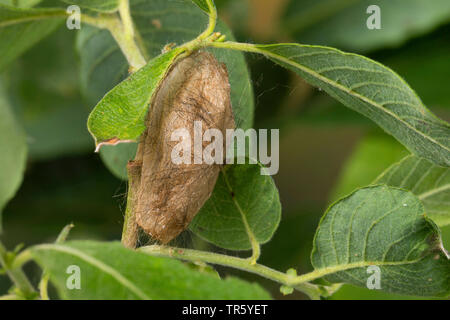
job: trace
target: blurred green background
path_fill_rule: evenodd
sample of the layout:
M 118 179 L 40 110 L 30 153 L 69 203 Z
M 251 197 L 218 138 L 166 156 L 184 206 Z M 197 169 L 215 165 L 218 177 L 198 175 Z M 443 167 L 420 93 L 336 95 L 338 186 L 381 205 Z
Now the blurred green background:
M 83 96 L 79 83 L 79 58 L 75 50 L 76 31 L 61 29 L 32 48 L 1 75 L 2 84 L 18 119 L 26 131 L 30 152 L 24 181 L 17 195 L 6 207 L 3 214 L 3 240 L 10 248 L 22 242 L 26 245 L 53 241 L 64 225 L 72 222 L 76 225 L 71 234 L 71 239 L 120 240 L 126 197 L 126 183 L 114 177 L 105 167 L 98 154 L 94 154 L 94 144 L 86 128 L 86 119 L 92 107 Z M 314 233 L 320 217 L 331 202 L 357 188 L 368 184 L 386 168 L 407 154 L 403 147 L 364 118 L 343 106 L 287 71 L 260 56 L 246 55 L 251 73 L 256 101 L 255 128 L 280 128 L 280 171 L 274 178 L 279 189 L 283 210 L 282 222 L 272 241 L 262 247 L 262 263 L 283 271 L 294 266 L 301 273 L 311 271 L 309 258 Z M 231 27 L 239 41 L 264 43 L 293 42 L 334 46 L 343 50 L 364 54 L 386 65 L 403 76 L 431 110 L 444 119 L 450 120 L 450 1 L 406 0 L 357 1 L 350 0 L 217 0 L 220 17 Z M 387 299 L 406 298 L 345 285 L 333 298 L 338 299 Z M 271 291 L 274 297 L 285 299 L 305 299 L 299 292 L 285 297 L 279 293 L 279 286 L 258 277 L 222 268 L 222 274 L 234 274 L 260 282 Z M 371 3 L 381 6 L 382 30 L 368 30 L 365 23 L 368 16 L 366 9 Z M 178 239 L 179 245 L 205 248 L 209 246 L 187 231 Z M 450 249 L 450 226 L 443 230 L 445 246 Z M 9 280 L 0 275 L 0 292 L 4 292 L 9 285 Z

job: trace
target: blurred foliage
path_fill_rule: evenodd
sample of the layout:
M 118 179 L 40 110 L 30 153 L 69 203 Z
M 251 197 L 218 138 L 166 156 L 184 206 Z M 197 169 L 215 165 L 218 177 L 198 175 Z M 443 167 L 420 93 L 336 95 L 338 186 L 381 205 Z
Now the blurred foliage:
M 78 61 L 74 49 L 75 32 L 62 28 L 29 51 L 5 72 L 5 76 L 8 86 L 8 92 L 10 100 L 27 133 L 31 159 L 36 160 L 50 159 L 66 155 L 85 153 L 94 150 L 94 143 L 86 129 L 86 120 L 89 113 L 89 109 L 82 99 L 79 88 Z
M 289 34 L 298 42 L 330 46 L 352 51 L 364 52 L 385 47 L 397 47 L 413 36 L 421 35 L 450 20 L 450 2 L 443 0 L 426 1 L 421 0 L 297 0 L 292 0 L 287 8 L 286 13 L 281 22 L 282 30 Z M 367 8 L 372 5 L 380 6 L 381 13 L 381 30 L 371 30 L 366 27 L 366 21 L 370 14 L 366 13 Z
M 27 245 L 53 241 L 61 228 L 72 221 L 76 226 L 71 234 L 70 239 L 89 239 L 118 240 L 120 236 L 125 200 L 126 184 L 113 176 L 101 162 L 99 155 L 93 153 L 94 144 L 86 128 L 87 115 L 93 106 L 91 97 L 85 103 L 80 92 L 79 59 L 74 49 L 76 32 L 62 28 L 27 52 L 3 73 L 10 103 L 27 134 L 30 151 L 28 168 L 20 191 L 5 209 L 3 240 L 11 247 L 21 242 Z M 261 263 L 285 271 L 293 266 L 301 273 L 311 270 L 310 257 L 313 236 L 320 217 L 331 202 L 357 188 L 368 184 L 388 167 L 406 154 L 406 150 L 364 118 L 260 56 L 249 54 L 247 58 L 255 93 L 255 127 L 281 128 L 280 171 L 274 178 L 279 190 L 283 213 L 279 228 L 271 241 L 262 247 Z M 445 119 L 450 119 L 450 97 L 447 84 L 450 71 L 450 1 L 442 0 L 440 6 L 429 0 L 414 0 L 410 6 L 406 1 L 368 1 L 372 4 L 380 3 L 383 31 L 369 30 L 365 26 L 367 0 L 216 0 L 220 15 L 240 41 L 265 42 L 296 40 L 302 43 L 334 45 L 341 49 L 362 52 L 398 72 L 421 97 L 425 105 Z M 392 295 L 345 285 L 332 299 L 412 299 L 408 297 Z M 239 271 L 217 268 L 222 273 L 230 273 L 258 281 L 271 290 L 275 298 L 305 298 L 297 293 L 283 297 L 277 285 Z M 180 240 L 185 246 L 210 247 L 187 231 Z M 444 245 L 450 249 L 450 227 L 444 227 L 443 231 Z M 9 285 L 9 281 L 0 275 L 0 292 Z M 96 79 L 95 86 L 102 86 L 101 79 Z M 120 56 L 111 61 L 122 61 Z
M 344 167 L 341 171 L 339 180 L 331 196 L 331 200 L 334 201 L 349 194 L 356 189 L 370 184 L 386 169 L 410 153 L 404 147 L 391 137 L 377 131 L 368 135 L 361 140 Z
M 0 148 L 2 151 L 2 155 L 0 158 L 0 182 L 0 235 L 2 231 L 2 211 L 4 207 L 15 194 L 20 187 L 25 169 L 27 157 L 27 150 L 25 134 L 22 128 L 17 122 L 10 106 L 6 98 L 5 90 L 1 81 L 0 82 L 0 135 L 2 138 L 0 141 Z

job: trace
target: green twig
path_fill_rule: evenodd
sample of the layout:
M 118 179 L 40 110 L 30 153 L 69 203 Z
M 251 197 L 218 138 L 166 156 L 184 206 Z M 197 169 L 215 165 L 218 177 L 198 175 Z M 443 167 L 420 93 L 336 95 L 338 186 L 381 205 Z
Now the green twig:
M 129 2 L 128 0 L 120 0 L 119 5 L 119 9 L 120 17 L 121 17 L 124 29 L 124 32 L 128 38 L 134 39 L 135 34 L 135 30 L 133 22 L 131 16 Z
M 151 245 L 153 246 L 142 247 L 137 250 L 152 255 L 171 257 L 193 262 L 198 261 L 230 267 L 256 274 L 284 285 L 292 287 L 306 294 L 312 299 L 319 299 L 323 291 L 319 286 L 304 281 L 300 282 L 298 281 L 300 277 L 294 277 L 285 273 L 283 273 L 260 264 L 253 263 L 248 259 L 235 257 L 209 252 L 186 249 L 174 248 L 165 246 Z
M 146 62 L 143 56 L 132 35 L 128 34 L 120 19 L 114 19 L 108 20 L 107 27 L 113 37 L 119 46 L 122 52 L 126 58 L 130 66 L 130 72 L 134 72 L 138 70 L 146 64 Z
M 0 265 L 5 269 L 6 273 L 11 280 L 19 291 L 25 298 L 34 297 L 36 292 L 27 277 L 24 273 L 21 268 L 16 267 L 8 257 L 8 253 L 6 249 L 0 241 Z
M 208 25 L 206 29 L 203 33 L 198 36 L 198 39 L 205 39 L 211 35 L 214 31 L 216 26 L 217 20 L 217 10 L 212 1 L 207 1 L 207 3 L 209 11 L 209 20 Z
M 99 15 L 98 17 L 88 16 L 90 15 L 81 14 L 81 22 L 98 28 L 103 29 L 107 29 L 108 23 L 109 20 L 113 17 L 109 15 Z
M 120 20 L 118 19 L 111 24 L 109 29 L 111 33 L 123 52 L 129 63 L 131 72 L 135 72 L 146 64 L 146 61 L 141 50 L 141 49 L 136 41 L 136 32 L 134 24 L 132 18 L 130 10 L 129 1 L 127 0 L 120 0 L 119 4 L 119 8 Z
M 50 275 L 47 270 L 44 270 L 43 274 L 42 275 L 41 280 L 39 283 L 39 288 L 40 296 L 42 300 L 50 300 L 48 293 L 48 284 L 50 277 Z
M 214 47 L 218 48 L 229 49 L 248 52 L 259 53 L 263 53 L 262 50 L 258 49 L 255 45 L 248 43 L 242 43 L 230 41 L 227 41 L 223 42 L 210 42 L 205 45 L 207 46 Z
M 328 296 L 335 292 L 339 287 L 339 285 L 333 285 L 329 287 L 319 286 L 315 285 L 310 282 L 328 275 L 357 268 L 365 268 L 372 265 L 383 266 L 405 265 L 405 261 L 397 262 L 373 261 L 362 261 L 317 269 L 308 273 L 296 276 L 287 273 L 283 273 L 260 264 L 253 264 L 247 259 L 240 258 L 209 252 L 200 251 L 188 249 L 184 249 L 153 245 L 141 248 L 138 250 L 154 255 L 158 255 L 177 258 L 189 261 L 200 261 L 235 268 L 259 275 L 287 286 L 292 287 L 307 294 L 312 298 L 317 298 L 321 296 Z M 421 260 L 421 258 L 414 260 L 408 261 L 408 264 L 414 264 Z
M 142 54 L 141 50 L 135 40 L 136 31 L 132 19 L 128 0 L 120 0 L 119 7 L 119 12 L 120 18 L 116 13 L 110 14 L 101 14 L 95 17 L 94 16 L 84 15 L 81 16 L 81 21 L 85 23 L 101 29 L 108 29 L 119 46 L 130 66 L 130 72 L 135 72 L 146 64 L 146 61 Z
M 137 203 L 138 191 L 140 187 L 141 175 L 141 170 L 142 166 L 140 161 L 133 161 L 128 163 L 127 167 L 128 177 L 128 188 L 127 205 L 126 209 L 122 235 L 122 244 L 126 247 L 134 249 L 136 246 L 138 239 L 138 234 L 139 228 L 136 222 L 135 214 Z

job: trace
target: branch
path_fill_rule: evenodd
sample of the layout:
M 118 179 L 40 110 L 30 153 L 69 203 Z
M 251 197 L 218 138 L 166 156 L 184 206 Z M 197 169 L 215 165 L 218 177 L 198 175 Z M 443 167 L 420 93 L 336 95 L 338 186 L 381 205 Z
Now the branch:
M 254 263 L 249 259 L 235 257 L 209 252 L 186 249 L 175 248 L 164 246 L 153 245 L 151 246 L 142 247 L 137 250 L 152 255 L 175 258 L 191 262 L 200 261 L 212 264 L 215 264 L 242 270 L 247 272 L 256 274 L 284 285 L 292 287 L 304 293 L 314 300 L 320 299 L 320 297 L 324 292 L 319 286 L 306 282 L 300 282 L 298 281 L 300 277 L 296 277 L 289 274 L 283 273 L 260 264 Z
M 119 46 L 130 66 L 130 72 L 135 72 L 146 64 L 146 61 L 142 54 L 141 50 L 135 40 L 136 31 L 135 30 L 131 15 L 128 0 L 120 0 L 119 9 L 120 18 L 115 14 L 101 14 L 96 17 L 85 15 L 81 15 L 81 21 L 85 23 L 101 29 L 108 29 Z
M 209 11 L 209 21 L 207 29 L 201 34 L 199 35 L 198 39 L 205 39 L 213 33 L 216 26 L 217 20 L 217 10 L 212 1 L 207 1 L 207 3 Z

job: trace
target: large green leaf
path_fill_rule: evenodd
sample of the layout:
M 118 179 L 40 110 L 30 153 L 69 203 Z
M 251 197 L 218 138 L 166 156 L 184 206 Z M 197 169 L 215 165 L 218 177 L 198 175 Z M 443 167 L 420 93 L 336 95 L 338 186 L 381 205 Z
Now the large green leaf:
M 373 186 L 361 189 L 331 206 L 321 220 L 315 236 L 312 254 L 312 262 L 316 272 L 323 275 L 329 282 L 339 283 L 343 282 L 365 287 L 369 276 L 366 269 L 370 266 L 378 266 L 381 271 L 381 290 L 394 293 L 424 296 L 445 296 L 450 294 L 450 261 L 448 255 L 442 247 L 440 232 L 436 225 L 426 217 L 423 206 L 418 198 L 411 193 L 397 188 L 385 186 Z
M 5 205 L 15 194 L 21 183 L 25 169 L 27 154 L 26 138 L 24 133 L 16 121 L 8 103 L 1 82 L 0 83 L 0 155 L 0 233 L 2 229 L 1 213 Z
M 403 188 L 411 191 L 423 202 L 427 216 L 434 220 L 438 226 L 450 225 L 450 169 L 437 166 L 426 160 L 410 155 L 392 166 L 376 179 L 374 183 L 383 183 L 392 186 Z
M 95 140 L 97 145 L 101 143 L 112 139 L 123 140 L 137 140 L 145 129 L 145 119 L 150 102 L 159 85 L 164 78 L 170 67 L 176 58 L 182 51 L 181 49 L 174 49 L 153 59 L 145 66 L 122 82 L 104 96 L 91 113 L 88 120 L 88 128 Z
M 235 278 L 218 279 L 216 275 L 197 271 L 177 260 L 150 256 L 146 254 L 124 248 L 120 243 L 106 243 L 87 241 L 75 241 L 62 244 L 48 244 L 32 247 L 31 251 L 33 256 L 41 267 L 45 268 L 50 275 L 50 280 L 56 287 L 61 297 L 65 299 L 85 299 L 89 300 L 112 299 L 116 300 L 129 299 L 262 299 L 271 298 L 262 288 L 255 284 L 251 284 Z M 69 290 L 66 285 L 69 276 L 66 272 L 67 268 L 74 265 L 80 268 L 81 290 Z
M 250 238 L 254 239 L 261 244 L 269 241 L 277 228 L 281 217 L 281 206 L 278 191 L 271 177 L 266 175 L 261 175 L 261 170 L 265 170 L 262 166 L 258 165 L 244 164 L 246 165 L 230 165 L 225 167 L 220 174 L 213 193 L 190 225 L 190 229 L 199 236 L 220 247 L 233 250 L 244 250 L 252 248 Z
M 121 0 L 60 0 L 68 4 L 73 5 L 77 5 L 83 8 L 101 12 L 114 12 L 118 10 L 119 2 Z
M 275 62 L 297 73 L 311 84 L 322 89 L 342 103 L 368 117 L 407 147 L 412 153 L 425 158 L 439 165 L 450 166 L 450 128 L 449 124 L 438 118 L 427 109 L 412 89 L 394 72 L 381 64 L 359 55 L 346 53 L 335 49 L 326 47 L 295 44 L 276 44 L 274 45 L 237 45 L 244 50 L 262 53 Z
M 29 48 L 56 29 L 60 23 L 64 20 L 67 15 L 64 10 L 58 9 L 23 9 L 6 6 L 0 4 L 0 50 L 2 57 L 0 61 L 0 71 L 12 61 Z
M 131 2 L 131 10 L 133 18 L 142 39 L 142 44 L 146 51 L 146 56 L 154 57 L 159 55 L 163 47 L 170 42 L 181 44 L 194 38 L 204 30 L 208 21 L 207 16 L 194 4 L 189 0 L 178 1 L 155 0 L 142 2 Z M 77 47 L 81 60 L 81 80 L 83 92 L 88 102 L 94 105 L 109 91 L 128 75 L 128 65 L 115 41 L 108 32 L 87 26 L 83 26 L 79 33 Z M 231 87 L 231 97 L 236 126 L 245 129 L 252 127 L 254 107 L 253 91 L 248 70 L 242 53 L 217 49 L 207 49 L 213 52 L 219 61 L 227 65 Z M 233 35 L 223 23 L 219 22 L 216 30 L 226 35 L 228 39 L 233 39 Z M 107 157 L 102 158 L 111 167 L 117 162 Z M 125 172 L 125 167 L 116 168 L 115 172 Z
M 436 0 L 432 1 L 426 0 L 292 0 L 286 11 L 283 21 L 283 29 L 295 37 L 295 39 L 304 43 L 332 46 L 353 51 L 366 51 L 388 46 L 397 46 L 412 37 L 428 32 L 437 26 L 450 20 L 450 2 L 446 0 Z M 365 12 L 370 5 L 378 5 L 381 10 L 381 30 L 371 30 L 367 28 L 366 22 L 370 15 Z

